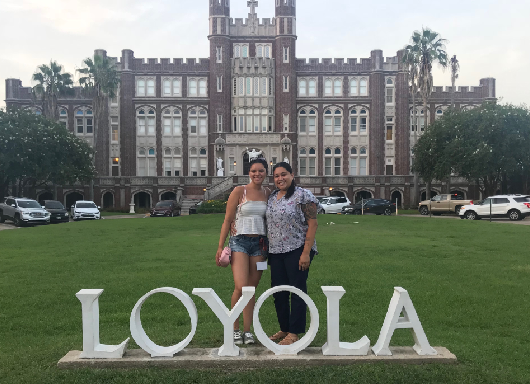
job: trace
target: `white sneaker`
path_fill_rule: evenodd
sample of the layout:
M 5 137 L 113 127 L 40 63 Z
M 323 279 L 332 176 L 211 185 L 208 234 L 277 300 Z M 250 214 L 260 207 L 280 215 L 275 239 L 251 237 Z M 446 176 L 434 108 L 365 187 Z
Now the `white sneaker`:
M 255 342 L 253 334 L 249 332 L 246 332 L 243 334 L 244 344 L 248 345 L 249 344 L 254 344 Z
M 243 344 L 243 339 L 242 334 L 240 330 L 234 330 L 233 334 L 234 336 L 234 343 L 237 345 Z

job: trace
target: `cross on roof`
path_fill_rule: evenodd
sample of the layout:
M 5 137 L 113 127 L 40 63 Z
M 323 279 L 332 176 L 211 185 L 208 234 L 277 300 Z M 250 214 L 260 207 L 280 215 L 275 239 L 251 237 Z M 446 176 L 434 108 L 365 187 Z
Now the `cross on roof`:
M 247 7 L 250 7 L 250 12 L 251 14 L 255 14 L 255 8 L 258 7 L 258 1 L 256 0 L 249 0 L 251 1 L 247 1 Z

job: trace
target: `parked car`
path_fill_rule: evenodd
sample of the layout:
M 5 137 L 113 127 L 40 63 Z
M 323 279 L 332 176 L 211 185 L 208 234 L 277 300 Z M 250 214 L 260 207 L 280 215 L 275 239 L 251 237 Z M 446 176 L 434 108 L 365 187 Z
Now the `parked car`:
M 320 203 L 322 207 L 321 213 L 341 213 L 344 206 L 351 204 L 347 197 L 343 197 L 331 196 L 324 199 Z
M 323 205 L 324 204 L 326 203 L 329 198 L 329 196 L 315 196 L 317 199 L 319 203 L 318 202 L 317 213 L 320 214 L 324 214 L 325 212 Z
M 491 211 L 491 216 L 497 218 L 502 217 L 506 217 L 513 221 L 521 220 L 530 215 L 530 196 L 522 195 L 497 195 L 484 199 L 480 204 L 466 205 L 461 208 L 459 215 L 461 219 L 476 220 L 489 217 Z
M 202 201 L 199 202 L 189 208 L 189 215 L 193 214 L 197 214 L 197 210 L 200 206 L 202 203 Z
M 181 208 L 179 204 L 178 204 L 176 200 L 165 200 L 157 203 L 153 209 L 151 209 L 150 214 L 151 217 L 169 217 L 180 216 L 181 212 Z
M 396 205 L 389 200 L 381 199 L 369 199 L 362 201 L 355 204 L 343 207 L 342 214 L 352 214 L 356 215 L 367 214 L 386 215 L 389 216 L 393 213 L 396 213 Z
M 95 202 L 89 201 L 78 201 L 73 205 L 71 207 L 71 214 L 74 221 L 83 220 L 89 220 L 100 219 L 101 215 L 99 210 L 102 207 L 96 206 Z
M 423 215 L 429 215 L 430 210 L 432 214 L 439 215 L 443 213 L 452 213 L 459 214 L 461 206 L 474 204 L 472 200 L 465 200 L 461 197 L 455 194 L 442 194 L 434 197 L 429 200 L 427 200 L 420 202 L 418 208 L 419 212 Z
M 13 221 L 16 227 L 20 227 L 26 224 L 49 224 L 50 220 L 50 213 L 43 209 L 37 201 L 30 199 L 22 198 L 9 197 L 5 199 L 3 204 L 0 204 L 0 223 L 3 223 L 7 220 Z
M 68 212 L 64 206 L 59 201 L 49 200 L 45 200 L 43 208 L 50 213 L 50 222 L 54 223 L 61 222 L 69 222 L 70 218 Z

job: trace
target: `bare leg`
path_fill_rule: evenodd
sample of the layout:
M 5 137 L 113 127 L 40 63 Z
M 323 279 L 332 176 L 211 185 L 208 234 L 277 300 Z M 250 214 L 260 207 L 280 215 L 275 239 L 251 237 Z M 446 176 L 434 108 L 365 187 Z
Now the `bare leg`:
M 231 300 L 231 309 L 235 306 L 241 297 L 242 295 L 242 287 L 248 286 L 249 274 L 249 257 L 246 253 L 238 252 L 233 252 L 232 255 L 231 264 L 233 275 L 235 288 Z M 234 323 L 234 330 L 239 330 L 239 317 Z
M 262 256 L 258 257 L 254 256 L 255 257 L 250 257 L 249 265 L 248 286 L 257 287 L 261 278 L 263 271 L 257 271 L 257 262 L 264 261 Z M 244 325 L 244 332 L 250 332 L 251 324 L 252 326 L 253 313 L 255 305 L 255 296 L 253 296 L 243 311 Z

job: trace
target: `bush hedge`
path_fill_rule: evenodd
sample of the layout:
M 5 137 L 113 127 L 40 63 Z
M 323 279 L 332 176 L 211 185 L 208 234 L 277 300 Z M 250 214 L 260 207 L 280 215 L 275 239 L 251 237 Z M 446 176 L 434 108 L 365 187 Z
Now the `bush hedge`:
M 197 209 L 197 213 L 202 214 L 226 213 L 226 209 L 227 201 L 217 200 L 207 200 L 209 201 L 204 201 Z

